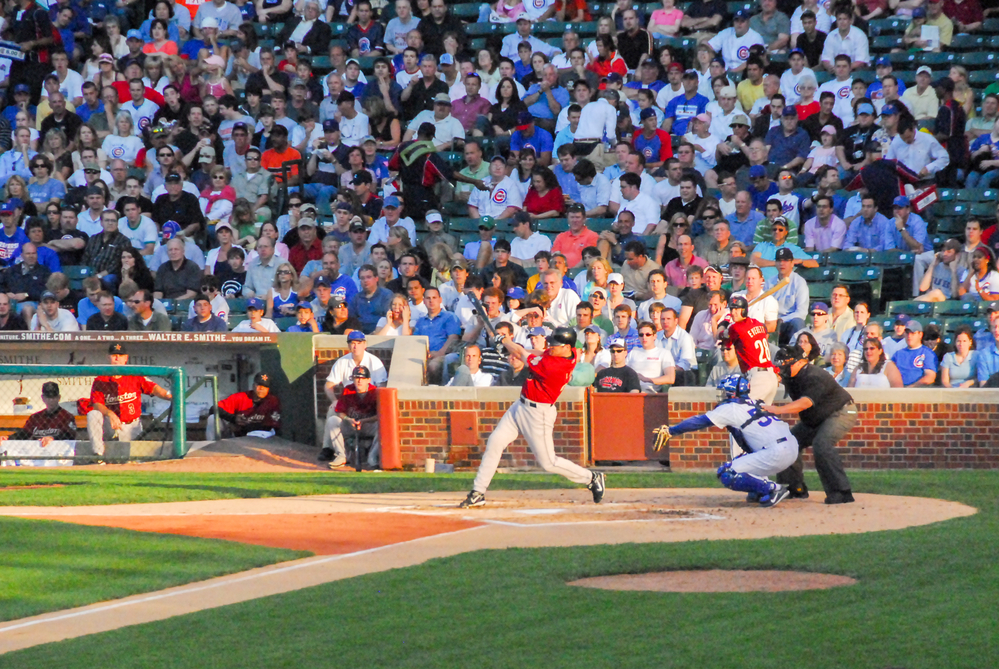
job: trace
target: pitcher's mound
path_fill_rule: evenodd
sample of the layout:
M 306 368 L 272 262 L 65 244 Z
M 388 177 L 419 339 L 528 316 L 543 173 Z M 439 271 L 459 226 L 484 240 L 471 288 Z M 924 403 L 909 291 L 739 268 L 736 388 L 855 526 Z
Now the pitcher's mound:
M 788 571 L 703 570 L 699 571 L 681 571 L 615 575 L 580 579 L 567 585 L 612 590 L 666 592 L 769 592 L 823 589 L 852 585 L 856 583 L 855 579 L 838 575 Z

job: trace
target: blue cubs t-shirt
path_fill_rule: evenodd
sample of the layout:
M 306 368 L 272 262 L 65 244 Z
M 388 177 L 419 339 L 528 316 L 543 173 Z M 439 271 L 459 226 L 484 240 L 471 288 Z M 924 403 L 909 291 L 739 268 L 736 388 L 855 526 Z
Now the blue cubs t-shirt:
M 538 156 L 545 152 L 552 152 L 554 143 L 552 135 L 542 128 L 535 127 L 532 137 L 524 137 L 520 131 L 515 131 L 511 137 L 510 149 L 513 151 L 520 151 L 523 147 L 528 146 L 533 148 Z
M 682 135 L 687 132 L 689 120 L 697 115 L 705 112 L 709 100 L 701 94 L 697 94 L 688 101 L 685 95 L 681 94 L 668 102 L 664 110 L 665 118 L 675 118 L 671 130 L 671 134 Z
M 921 346 L 915 350 L 907 347 L 901 349 L 892 356 L 892 360 L 898 368 L 905 386 L 909 386 L 919 380 L 924 374 L 926 370 L 938 371 L 938 363 L 936 355 L 929 347 Z

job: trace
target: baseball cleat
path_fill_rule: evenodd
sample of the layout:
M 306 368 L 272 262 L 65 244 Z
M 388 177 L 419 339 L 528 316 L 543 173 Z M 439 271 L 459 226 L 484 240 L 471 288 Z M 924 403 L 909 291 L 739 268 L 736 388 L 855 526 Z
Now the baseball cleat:
M 851 503 L 855 501 L 851 491 L 833 491 L 828 494 L 825 499 L 825 504 L 840 504 Z
M 757 493 L 751 492 L 747 494 L 746 503 L 759 503 L 762 497 Z
M 342 467 L 346 466 L 346 458 L 342 456 L 332 460 L 327 466 L 331 469 L 338 469 Z
M 594 503 L 599 504 L 604 496 L 605 488 L 605 473 L 594 471 L 592 480 L 587 487 L 592 493 Z
M 807 499 L 809 496 L 809 492 L 806 486 L 803 483 L 802 485 L 793 487 L 790 488 L 790 498 L 795 499 Z
M 458 508 L 469 508 L 483 506 L 485 503 L 485 498 L 484 494 L 473 490 L 468 495 L 465 500 L 460 503 Z
M 317 459 L 320 462 L 328 462 L 334 459 L 335 455 L 333 449 L 329 448 L 323 448 L 319 453 Z
M 775 506 L 789 496 L 790 492 L 788 487 L 780 484 L 777 484 L 775 489 L 769 494 L 761 498 L 760 503 L 761 506 L 768 508 Z

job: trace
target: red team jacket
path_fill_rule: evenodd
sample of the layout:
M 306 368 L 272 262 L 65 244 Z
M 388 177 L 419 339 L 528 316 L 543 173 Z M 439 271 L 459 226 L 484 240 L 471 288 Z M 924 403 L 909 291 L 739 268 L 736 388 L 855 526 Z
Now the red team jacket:
M 737 323 L 732 323 L 728 329 L 728 339 L 733 345 L 743 374 L 747 373 L 752 369 L 761 367 L 771 369 L 776 369 L 772 364 L 767 331 L 765 325 L 754 319 L 747 318 Z
M 242 415 L 247 418 L 248 424 L 241 426 L 233 426 L 234 431 L 244 433 L 260 429 L 265 430 L 279 430 L 281 423 L 281 408 L 280 401 L 276 395 L 270 394 L 262 400 L 257 399 L 254 393 L 249 391 L 234 394 L 219 402 L 219 408 L 232 415 Z
M 530 376 L 524 384 L 521 396 L 531 401 L 548 404 L 555 404 L 561 392 L 570 380 L 579 355 L 579 351 L 573 351 L 573 356 L 569 358 L 556 357 L 547 352 L 539 356 L 529 356 L 527 363 L 530 372 Z
M 372 417 L 377 414 L 377 399 L 374 387 L 370 388 L 368 392 L 362 394 L 358 393 L 355 384 L 345 386 L 343 393 L 334 408 L 337 413 L 345 414 L 355 420 Z
M 130 423 L 140 418 L 141 414 L 141 398 L 143 394 L 151 395 L 156 385 L 145 377 L 133 376 L 118 376 L 112 377 L 100 376 L 95 379 L 92 387 L 90 399 L 91 404 L 103 404 L 120 418 L 123 423 Z
M 64 409 L 58 408 L 55 412 L 49 413 L 47 409 L 35 413 L 30 416 L 23 427 L 10 435 L 10 440 L 38 440 L 47 436 L 62 440 L 76 440 L 77 430 L 74 417 Z

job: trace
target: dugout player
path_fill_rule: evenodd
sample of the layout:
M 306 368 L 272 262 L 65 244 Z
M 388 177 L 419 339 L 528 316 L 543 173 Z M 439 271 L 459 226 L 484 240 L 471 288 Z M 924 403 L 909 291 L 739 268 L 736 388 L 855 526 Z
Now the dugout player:
M 528 379 L 524 382 L 520 398 L 514 402 L 495 427 L 488 440 L 471 491 L 459 507 L 464 508 L 484 506 L 486 492 L 504 451 L 519 435 L 523 435 L 539 464 L 545 471 L 559 474 L 576 483 L 585 484 L 592 493 L 594 502 L 599 503 L 604 495 L 605 475 L 601 472 L 588 470 L 556 455 L 553 440 L 553 430 L 557 414 L 555 403 L 564 387 L 568 384 L 580 354 L 575 348 L 576 333 L 571 327 L 558 327 L 547 339 L 547 349 L 543 352 L 526 349 L 513 341 L 509 334 L 502 335 L 502 343 L 511 356 L 521 358 L 529 372 Z
M 809 362 L 803 350 L 795 345 L 781 350 L 776 357 L 787 394 L 794 401 L 781 406 L 764 405 L 763 409 L 775 415 L 799 413 L 799 422 L 790 430 L 798 442 L 799 451 L 812 445 L 816 469 L 826 494 L 825 504 L 849 503 L 854 501 L 850 484 L 835 446 L 857 422 L 857 409 L 849 393 L 839 385 L 829 373 Z M 789 486 L 791 498 L 806 498 L 809 494 L 804 482 L 802 461 L 800 453 L 795 462 L 777 476 L 778 482 Z
M 141 431 L 141 398 L 143 394 L 165 399 L 172 399 L 171 393 L 145 377 L 139 376 L 114 375 L 96 377 L 93 383 L 90 398 L 91 407 L 87 414 L 87 429 L 90 442 L 95 455 L 104 456 L 105 440 L 132 441 Z M 114 366 L 124 366 L 128 364 L 129 357 L 125 345 L 121 343 L 112 343 L 109 348 L 110 364 Z
M 746 453 L 719 467 L 717 473 L 720 482 L 731 490 L 748 493 L 747 501 L 771 508 L 790 495 L 789 487 L 768 479 L 792 465 L 798 456 L 798 444 L 788 425 L 764 409 L 759 401 L 749 398 L 749 382 L 742 375 L 730 375 L 721 380 L 717 387 L 723 399 L 712 411 L 683 421 L 672 427 L 664 426 L 659 430 L 667 430 L 667 438 L 710 427 L 724 427 Z
M 368 466 L 378 467 L 380 452 L 379 429 L 377 411 L 377 401 L 375 388 L 371 381 L 371 372 L 365 365 L 357 365 L 351 372 L 352 383 L 344 388 L 325 424 L 323 451 L 329 450 L 332 458 L 328 465 L 331 470 L 346 465 L 346 454 L 343 437 L 352 437 L 358 434 L 374 439 L 368 455 Z
M 254 377 L 254 390 L 236 393 L 219 402 L 217 408 L 219 418 L 226 423 L 222 429 L 222 437 L 235 437 L 250 436 L 272 437 L 281 425 L 281 406 L 279 398 L 271 392 L 271 380 L 267 374 L 259 373 Z M 210 419 L 207 424 L 206 436 L 209 441 L 215 441 L 215 421 Z
M 45 447 L 55 440 L 76 440 L 77 430 L 73 416 L 60 406 L 60 390 L 58 384 L 52 381 L 43 383 L 41 397 L 46 408 L 31 415 L 27 420 L 24 426 L 9 435 L 0 436 L 0 441 L 11 440 L 37 440 L 41 442 L 41 446 Z

